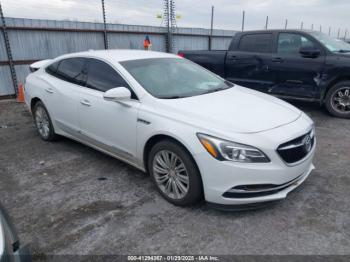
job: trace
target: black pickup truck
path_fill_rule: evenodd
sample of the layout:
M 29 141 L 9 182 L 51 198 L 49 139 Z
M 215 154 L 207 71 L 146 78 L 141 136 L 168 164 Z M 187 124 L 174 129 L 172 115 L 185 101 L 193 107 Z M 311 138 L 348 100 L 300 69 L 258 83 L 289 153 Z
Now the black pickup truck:
M 296 99 L 308 101 L 318 101 L 321 105 L 325 104 L 328 111 L 334 116 L 346 118 L 350 118 L 350 44 L 334 39 L 323 33 L 314 31 L 290 30 L 264 30 L 262 31 L 251 31 L 239 32 L 234 35 L 228 50 L 208 51 L 179 51 L 179 55 L 193 61 L 232 82 L 286 99 Z

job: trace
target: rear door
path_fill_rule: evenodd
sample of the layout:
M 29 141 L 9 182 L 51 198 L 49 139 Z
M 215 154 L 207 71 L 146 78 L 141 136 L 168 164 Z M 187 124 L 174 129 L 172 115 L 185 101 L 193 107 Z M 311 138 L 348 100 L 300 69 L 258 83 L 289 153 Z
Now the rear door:
M 237 84 L 265 92 L 274 84 L 275 76 L 270 70 L 272 54 L 273 34 L 268 32 L 264 33 L 258 32 L 260 33 L 251 33 L 242 35 L 234 50 L 229 50 L 226 57 L 226 79 Z
M 76 57 L 74 58 L 68 58 L 59 61 L 46 68 L 47 75 L 44 76 L 47 83 L 45 90 L 45 104 L 53 121 L 55 126 L 57 126 L 64 131 L 74 136 L 76 135 L 80 128 L 78 118 L 78 107 L 81 87 L 85 85 L 85 76 L 84 72 L 85 62 L 85 58 Z
M 304 98 L 315 98 L 319 95 L 318 86 L 320 82 L 325 59 L 325 55 L 321 46 L 317 42 L 307 35 L 297 32 L 280 32 L 277 36 L 277 48 L 276 53 L 272 58 L 272 64 L 270 67 L 271 71 L 276 74 L 277 78 L 275 86 L 268 90 L 270 93 L 282 96 L 286 96 Z M 308 47 L 321 50 L 321 54 L 316 57 L 304 57 L 299 53 L 300 47 Z
M 87 63 L 87 76 L 86 87 L 81 89 L 79 108 L 79 114 L 81 125 L 81 136 L 85 141 L 119 157 L 126 161 L 133 163 L 135 162 L 136 142 L 136 129 L 138 109 L 140 105 L 139 101 L 130 86 L 111 64 L 101 60 L 90 58 Z M 103 98 L 104 92 L 116 87 L 128 87 L 132 94 L 132 100 L 121 103 L 112 101 L 108 101 Z

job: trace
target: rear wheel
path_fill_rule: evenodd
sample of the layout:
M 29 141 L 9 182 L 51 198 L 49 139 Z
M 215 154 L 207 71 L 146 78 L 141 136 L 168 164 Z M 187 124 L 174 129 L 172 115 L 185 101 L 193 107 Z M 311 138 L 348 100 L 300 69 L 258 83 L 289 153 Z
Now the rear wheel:
M 330 114 L 337 117 L 344 118 L 350 118 L 350 81 L 343 81 L 333 86 L 328 92 L 326 96 L 325 101 L 326 107 Z
M 197 203 L 202 199 L 203 191 L 201 178 L 197 167 L 191 155 L 180 145 L 170 140 L 165 140 L 157 143 L 151 150 L 148 160 L 148 170 L 158 190 L 164 198 L 173 204 L 181 206 L 190 206 Z
M 35 123 L 39 134 L 42 139 L 46 141 L 52 141 L 57 139 L 57 135 L 56 135 L 49 115 L 46 108 L 42 102 L 40 101 L 39 101 L 34 105 L 33 110 L 33 114 Z

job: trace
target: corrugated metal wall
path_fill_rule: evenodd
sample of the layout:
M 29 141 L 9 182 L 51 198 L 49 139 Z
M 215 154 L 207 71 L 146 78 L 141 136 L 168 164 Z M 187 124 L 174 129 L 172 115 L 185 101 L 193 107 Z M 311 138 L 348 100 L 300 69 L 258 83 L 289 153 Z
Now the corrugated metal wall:
M 10 43 L 17 76 L 19 82 L 23 82 L 26 76 L 29 72 L 28 65 L 35 60 L 40 60 L 49 58 L 53 58 L 62 54 L 93 49 L 104 49 L 103 34 L 103 24 L 99 23 L 46 20 L 30 19 L 6 18 Z M 165 52 L 166 48 L 165 41 L 166 30 L 164 27 L 142 26 L 114 24 L 107 24 L 108 34 L 109 48 L 114 49 L 118 48 L 125 49 L 143 49 L 143 41 L 146 35 L 149 35 L 152 43 L 152 50 Z M 175 46 L 174 53 L 181 49 L 186 50 L 208 49 L 210 29 L 192 28 L 177 28 L 173 37 Z M 13 88 L 3 36 L 0 34 L 0 96 L 12 95 L 15 93 Z M 228 30 L 213 30 L 212 49 L 227 49 L 231 39 L 236 31 Z

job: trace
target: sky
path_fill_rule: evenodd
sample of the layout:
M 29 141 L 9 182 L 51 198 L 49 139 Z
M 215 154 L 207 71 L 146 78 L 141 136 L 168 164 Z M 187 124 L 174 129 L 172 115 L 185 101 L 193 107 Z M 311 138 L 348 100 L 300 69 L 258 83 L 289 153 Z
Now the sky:
M 302 22 L 305 29 L 311 29 L 312 25 L 314 29 L 320 30 L 320 25 L 322 31 L 328 33 L 330 26 L 332 35 L 337 35 L 339 27 L 342 37 L 347 29 L 347 36 L 350 36 L 350 20 L 349 16 L 350 6 L 350 0 L 175 0 L 177 14 L 181 16 L 177 21 L 177 27 L 191 27 L 210 28 L 211 6 L 214 6 L 214 28 L 240 30 L 243 10 L 246 12 L 245 29 L 264 29 L 266 16 L 269 16 L 269 28 L 283 28 L 288 18 L 288 28 L 300 28 Z M 0 0 L 5 16 L 27 18 L 87 21 L 102 22 L 101 0 Z M 116 23 L 160 26 L 162 20 L 156 17 L 163 12 L 163 0 L 105 0 L 107 16 L 107 22 Z

